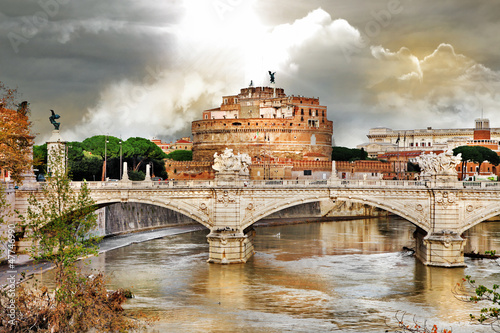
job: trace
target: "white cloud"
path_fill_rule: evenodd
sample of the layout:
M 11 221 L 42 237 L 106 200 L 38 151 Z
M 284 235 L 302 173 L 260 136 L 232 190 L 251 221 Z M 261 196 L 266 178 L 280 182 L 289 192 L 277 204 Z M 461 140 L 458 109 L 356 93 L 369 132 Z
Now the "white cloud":
M 359 30 L 343 19 L 333 19 L 329 13 L 319 8 L 290 23 L 273 26 L 264 26 L 252 10 L 252 1 L 238 3 L 221 11 L 211 7 L 210 2 L 185 1 L 186 17 L 170 30 L 176 38 L 176 58 L 165 63 L 153 80 L 132 81 L 125 79 L 111 83 L 101 94 L 99 102 L 87 112 L 76 134 L 79 138 L 106 133 L 123 137 L 136 136 L 158 136 L 174 138 L 190 134 L 191 121 L 201 118 L 201 111 L 220 105 L 221 95 L 235 94 L 251 80 L 257 85 L 266 85 L 268 81 L 267 70 L 277 70 L 277 83 L 289 93 L 302 94 L 320 97 L 320 102 L 329 108 L 329 119 L 334 121 L 335 142 L 340 145 L 353 146 L 366 140 L 365 136 L 371 127 L 384 126 L 398 129 L 435 127 L 448 128 L 473 126 L 473 119 L 479 115 L 482 107 L 487 116 L 500 107 L 500 100 L 496 93 L 499 89 L 500 73 L 456 52 L 451 44 L 441 44 L 431 53 L 420 59 L 409 48 L 402 46 L 395 52 L 378 45 L 364 45 Z M 356 51 L 346 55 L 346 50 Z

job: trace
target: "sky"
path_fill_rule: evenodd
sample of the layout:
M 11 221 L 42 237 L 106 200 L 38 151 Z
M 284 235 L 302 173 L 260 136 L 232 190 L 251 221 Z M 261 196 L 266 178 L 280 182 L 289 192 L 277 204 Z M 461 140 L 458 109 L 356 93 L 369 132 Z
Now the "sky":
M 20 99 L 30 102 L 36 143 L 41 144 L 49 138 L 53 128 L 48 119 L 52 108 L 60 117 L 62 138 L 69 141 L 82 140 L 93 135 L 111 135 L 125 139 L 131 137 L 160 138 L 167 142 L 191 134 L 191 121 L 201 119 L 202 111 L 219 106 L 223 95 L 235 95 L 252 81 L 256 86 L 269 85 L 268 70 L 276 71 L 276 84 L 288 94 L 316 97 L 328 108 L 328 118 L 334 122 L 334 141 L 336 145 L 352 147 L 368 141 L 366 136 L 371 127 L 385 127 L 402 130 L 420 128 L 473 128 L 475 118 L 489 118 L 491 127 L 500 127 L 497 116 L 500 104 L 500 0 L 312 0 L 308 1 L 282 0 L 105 0 L 2 0 L 0 11 L 0 82 L 19 91 Z

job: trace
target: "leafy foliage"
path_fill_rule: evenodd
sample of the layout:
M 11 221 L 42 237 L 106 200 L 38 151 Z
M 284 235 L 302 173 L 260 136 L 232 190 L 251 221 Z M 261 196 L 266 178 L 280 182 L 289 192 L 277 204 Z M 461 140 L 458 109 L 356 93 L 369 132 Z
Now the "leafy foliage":
M 456 298 L 466 302 L 474 302 L 472 303 L 484 302 L 490 305 L 482 308 L 478 317 L 470 313 L 470 319 L 479 323 L 491 325 L 492 330 L 496 332 L 500 332 L 500 286 L 496 284 L 490 289 L 483 285 L 477 285 L 475 280 L 471 279 L 471 276 L 466 275 L 463 279 L 461 283 L 457 283 L 453 292 Z
M 168 178 L 163 160 L 167 155 L 155 144 L 149 140 L 142 138 L 130 138 L 125 141 L 121 141 L 118 137 L 99 135 L 88 138 L 81 142 L 67 142 L 68 156 L 68 167 L 70 171 L 69 176 L 74 180 L 100 180 L 103 173 L 104 161 L 106 157 L 107 167 L 106 172 L 107 178 L 116 179 L 120 179 L 120 156 L 122 157 L 122 162 L 128 162 L 130 172 L 142 172 L 130 177 L 134 180 L 143 180 L 145 173 L 147 164 L 152 164 L 152 173 L 159 177 Z M 43 173 L 47 162 L 47 150 L 46 145 L 34 147 L 35 167 Z M 120 155 L 120 142 L 122 150 Z
M 26 288 L 22 285 L 18 286 L 15 301 L 15 307 L 18 311 L 14 326 L 9 323 L 11 319 L 8 315 L 8 299 L 4 294 L 0 295 L 0 331 L 8 327 L 10 332 L 86 332 L 92 330 L 100 332 L 123 332 L 130 329 L 138 328 L 138 324 L 124 317 L 122 305 L 130 292 L 122 289 L 110 292 L 106 288 L 103 274 L 98 274 L 90 277 L 80 274 L 64 276 L 65 287 L 50 293 L 46 287 L 39 288 Z
M 47 163 L 47 145 L 46 143 L 42 145 L 34 145 L 33 148 L 33 165 L 34 169 L 39 170 L 34 172 L 37 174 L 44 174 L 46 173 Z
M 63 283 L 62 278 L 80 257 L 92 254 L 97 254 L 97 243 L 101 238 L 91 236 L 91 232 L 96 226 L 96 216 L 94 212 L 96 208 L 86 183 L 78 190 L 72 188 L 67 174 L 62 172 L 62 168 L 56 168 L 42 188 L 42 195 L 39 199 L 33 193 L 28 200 L 29 206 L 27 210 L 27 216 L 23 217 L 22 229 L 29 230 L 25 236 L 32 241 L 31 256 L 37 260 L 48 260 L 56 265 L 56 281 L 59 286 Z
M 6 304 L 11 300 L 6 293 L 0 295 L 0 331 L 4 327 L 9 327 L 11 332 L 83 332 L 94 329 L 100 332 L 122 332 L 137 325 L 123 316 L 121 305 L 125 300 L 125 291 L 108 292 L 102 274 L 91 277 L 82 274 L 75 264 L 77 260 L 85 256 L 96 254 L 100 238 L 91 235 L 97 224 L 95 211 L 96 207 L 86 183 L 83 183 L 79 189 L 74 189 L 63 167 L 55 167 L 42 188 L 42 196 L 32 194 L 28 200 L 27 216 L 21 216 L 22 222 L 21 226 L 25 233 L 25 237 L 33 243 L 29 254 L 36 260 L 45 260 L 55 265 L 55 275 L 56 289 L 50 293 L 46 287 L 39 289 L 37 285 L 30 289 L 19 288 L 15 297 L 17 315 L 13 326 Z M 63 164 L 63 154 L 55 154 L 54 161 L 59 165 Z
M 143 181 L 145 178 L 145 173 L 141 171 L 130 171 L 129 174 L 129 179 L 133 181 Z
M 347 161 L 362 160 L 366 160 L 368 156 L 367 152 L 362 149 L 357 149 L 353 148 L 353 149 L 345 147 L 332 147 L 332 160 L 339 161 Z
M 32 148 L 34 138 L 31 133 L 31 123 L 29 120 L 29 105 L 26 101 L 17 106 L 17 110 L 13 110 L 15 97 L 17 93 L 15 89 L 8 88 L 0 82 L 0 167 L 11 172 L 11 178 L 19 185 L 22 181 L 21 174 L 25 172 L 29 171 L 32 161 L 31 146 Z
M 176 150 L 166 155 L 166 158 L 177 161 L 191 161 L 193 157 L 193 154 L 191 150 Z

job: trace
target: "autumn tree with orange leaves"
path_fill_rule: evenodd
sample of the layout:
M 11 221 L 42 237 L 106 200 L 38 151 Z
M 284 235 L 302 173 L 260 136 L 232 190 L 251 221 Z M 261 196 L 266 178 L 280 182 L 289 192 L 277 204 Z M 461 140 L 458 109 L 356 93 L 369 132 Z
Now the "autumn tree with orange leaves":
M 30 170 L 32 163 L 32 154 L 31 149 L 34 137 L 31 133 L 31 123 L 29 119 L 29 105 L 26 101 L 16 105 L 15 99 L 17 95 L 17 90 L 8 88 L 0 81 L 0 170 L 5 170 L 9 171 L 12 179 L 18 184 L 22 183 L 22 174 Z

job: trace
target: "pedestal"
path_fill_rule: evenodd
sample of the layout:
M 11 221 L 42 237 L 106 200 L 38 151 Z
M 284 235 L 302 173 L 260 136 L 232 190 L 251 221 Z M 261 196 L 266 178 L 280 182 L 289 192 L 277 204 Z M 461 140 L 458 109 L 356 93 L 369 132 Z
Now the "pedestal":
M 416 250 L 415 255 L 422 263 L 429 266 L 450 267 L 462 267 L 466 266 L 464 262 L 464 248 L 467 240 L 462 238 L 459 234 L 451 231 L 443 231 L 427 235 L 422 229 L 417 229 L 414 235 L 416 240 Z
M 216 185 L 220 186 L 229 185 L 233 185 L 238 181 L 243 181 L 244 179 L 239 176 L 239 172 L 237 171 L 227 171 L 223 172 L 216 172 L 215 177 L 215 181 Z
M 62 176 L 66 171 L 66 142 L 62 140 L 59 130 L 53 130 L 52 135 L 47 144 L 47 173 L 49 174 L 60 173 Z
M 245 234 L 244 233 L 229 229 L 225 230 L 212 230 L 210 234 L 207 237 L 209 245 L 209 257 L 208 262 L 211 263 L 225 264 L 240 263 L 245 263 L 254 253 L 253 238 L 256 232 L 252 229 Z

